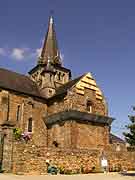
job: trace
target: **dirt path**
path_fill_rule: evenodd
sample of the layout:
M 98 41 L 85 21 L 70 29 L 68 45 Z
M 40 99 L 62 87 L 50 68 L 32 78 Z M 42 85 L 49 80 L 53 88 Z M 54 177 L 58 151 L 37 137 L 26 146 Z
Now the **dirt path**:
M 49 175 L 33 176 L 21 176 L 9 174 L 0 174 L 0 180 L 91 180 L 89 179 L 94 180 L 135 180 L 135 176 L 122 176 L 118 174 L 114 173 L 115 174 L 97 174 L 81 175 L 67 175 L 69 176 L 65 175 Z

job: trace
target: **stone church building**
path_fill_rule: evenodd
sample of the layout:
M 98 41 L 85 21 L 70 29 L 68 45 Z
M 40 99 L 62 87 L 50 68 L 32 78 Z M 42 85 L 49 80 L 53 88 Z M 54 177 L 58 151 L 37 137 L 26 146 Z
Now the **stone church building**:
M 109 170 L 116 170 L 119 168 L 131 169 L 135 168 L 135 153 L 127 150 L 125 142 L 116 136 L 110 133 L 111 128 L 111 124 L 114 119 L 108 116 L 108 109 L 106 101 L 102 92 L 95 80 L 90 73 L 86 73 L 72 80 L 72 71 L 63 66 L 57 41 L 56 36 L 53 19 L 54 18 L 50 17 L 46 36 L 43 45 L 40 57 L 38 58 L 37 65 L 30 70 L 26 76 L 9 70 L 0 68 L 0 168 L 6 172 L 36 174 L 47 173 L 47 164 L 48 162 L 54 166 L 69 171 L 81 173 L 82 169 L 84 173 L 95 171 L 100 171 L 101 167 L 101 160 L 104 156 L 108 160 Z

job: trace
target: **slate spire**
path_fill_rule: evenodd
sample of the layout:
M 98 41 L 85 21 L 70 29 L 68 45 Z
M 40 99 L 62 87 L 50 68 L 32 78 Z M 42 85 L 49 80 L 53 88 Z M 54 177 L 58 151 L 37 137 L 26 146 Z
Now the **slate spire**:
M 44 41 L 43 46 L 41 53 L 41 55 L 38 62 L 40 64 L 47 64 L 48 60 L 49 57 L 51 64 L 61 66 L 61 62 L 60 53 L 58 47 L 56 36 L 54 25 L 54 21 L 52 16 L 50 16 L 49 20 L 47 33 Z

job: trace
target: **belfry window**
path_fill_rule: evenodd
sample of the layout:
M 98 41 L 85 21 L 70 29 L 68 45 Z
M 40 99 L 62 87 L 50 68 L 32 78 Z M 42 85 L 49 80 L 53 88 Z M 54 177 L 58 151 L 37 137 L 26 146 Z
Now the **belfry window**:
M 28 123 L 28 132 L 32 132 L 32 118 L 29 118 Z
M 58 80 L 61 80 L 61 73 L 59 71 L 58 76 Z
M 92 113 L 92 102 L 91 101 L 87 101 L 86 106 L 86 110 L 90 113 Z

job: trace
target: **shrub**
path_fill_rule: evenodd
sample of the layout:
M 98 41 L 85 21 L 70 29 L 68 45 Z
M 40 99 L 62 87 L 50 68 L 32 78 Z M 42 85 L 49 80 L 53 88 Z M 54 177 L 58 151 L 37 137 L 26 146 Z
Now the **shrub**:
M 13 131 L 14 136 L 16 140 L 20 140 L 22 136 L 22 132 L 20 128 L 14 128 Z

